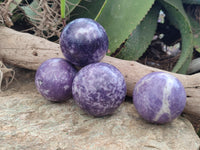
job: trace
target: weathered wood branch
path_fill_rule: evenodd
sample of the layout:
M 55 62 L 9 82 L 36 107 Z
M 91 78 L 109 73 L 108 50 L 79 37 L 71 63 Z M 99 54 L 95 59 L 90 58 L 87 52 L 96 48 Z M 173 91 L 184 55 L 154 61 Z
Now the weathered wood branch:
M 54 43 L 39 37 L 34 36 L 30 34 L 18 32 L 8 28 L 4 27 L 0 27 L 0 58 L 5 62 L 21 67 L 29 69 L 36 70 L 41 63 L 46 60 L 50 58 L 57 57 L 63 57 L 60 48 L 59 44 Z M 143 65 L 134 61 L 130 61 L 122 60 L 116 58 L 105 56 L 102 62 L 110 63 L 119 69 L 124 76 L 126 81 L 127 87 L 127 95 L 132 96 L 132 92 L 135 85 L 137 81 L 145 75 L 149 73 L 159 71 L 167 72 L 165 71 Z M 187 103 L 184 112 L 190 114 L 192 114 L 200 117 L 200 74 L 190 75 L 184 75 L 168 72 L 169 73 L 177 77 L 181 81 L 185 88 L 187 95 Z

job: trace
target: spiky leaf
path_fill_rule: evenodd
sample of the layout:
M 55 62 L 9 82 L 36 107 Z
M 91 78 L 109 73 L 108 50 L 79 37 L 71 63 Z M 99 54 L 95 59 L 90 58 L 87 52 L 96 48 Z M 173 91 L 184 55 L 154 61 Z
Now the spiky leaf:
M 185 4 L 195 4 L 199 5 L 200 4 L 200 0 L 183 0 L 181 1 Z
M 200 51 L 200 24 L 193 18 L 189 15 L 188 16 L 188 17 L 190 21 L 192 28 L 193 35 L 194 41 L 194 47 L 199 53 Z
M 185 71 L 188 66 L 189 63 L 188 62 L 192 52 L 193 52 L 193 37 L 190 23 L 186 14 L 183 7 L 182 2 L 181 0 L 157 0 L 161 2 L 165 9 L 167 14 L 167 16 L 170 21 L 176 28 L 180 30 L 182 41 L 182 51 L 180 57 L 178 61 L 173 69 L 173 72 L 186 73 Z
M 99 16 L 97 20 L 100 24 L 102 24 L 106 31 L 108 35 L 109 41 L 109 48 L 112 54 L 119 46 L 121 46 L 119 45 L 125 41 L 132 32 L 145 16 L 150 8 L 151 8 L 153 3 L 154 3 L 154 0 L 128 0 L 124 1 L 120 0 L 108 0 L 104 8 Z
M 159 16 L 160 6 L 158 5 L 154 5 L 149 12 L 142 21 L 136 28 L 129 37 L 124 46 L 116 56 L 117 57 L 122 59 L 131 60 L 137 60 L 147 49 L 152 40 L 156 30 L 158 17 Z
M 70 21 L 75 19 L 78 18 L 88 18 L 95 19 L 96 17 L 99 13 L 106 0 L 91 0 L 93 1 L 82 0 L 76 8 L 72 11 Z

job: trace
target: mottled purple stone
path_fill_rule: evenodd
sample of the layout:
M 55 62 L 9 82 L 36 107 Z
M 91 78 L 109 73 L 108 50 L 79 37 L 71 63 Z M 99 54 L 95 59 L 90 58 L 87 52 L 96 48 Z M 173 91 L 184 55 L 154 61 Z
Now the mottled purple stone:
M 82 67 L 88 65 L 88 64 L 98 62 L 105 56 L 108 49 L 108 38 L 106 33 L 103 27 L 97 22 L 91 19 L 87 18 L 80 18 L 74 20 L 68 24 L 67 25 L 63 30 L 61 34 L 60 41 L 60 46 L 64 56 L 69 62 L 77 66 L 81 66 Z
M 47 60 L 41 64 L 36 73 L 35 80 L 36 87 L 40 94 L 48 100 L 50 101 L 59 102 L 64 101 L 72 97 L 72 83 L 77 71 L 73 66 L 64 59 L 60 58 L 53 58 L 48 60 Z
M 186 102 L 186 94 L 183 86 L 179 80 L 173 76 L 169 74 L 161 72 L 155 72 L 149 74 L 145 76 L 137 82 L 133 92 L 133 102 L 139 114 L 146 120 L 152 123 L 164 124 L 165 123 L 170 122 L 176 118 L 181 114 L 184 109 Z
M 126 95 L 126 84 L 123 76 L 119 70 L 113 66 L 109 64 L 100 62 L 101 63 L 95 63 L 88 65 L 84 67 L 79 71 L 74 79 L 72 87 L 72 91 L 73 97 L 76 103 L 85 111 L 91 115 L 100 117 L 101 116 L 109 115 L 113 113 L 120 105 L 123 101 Z

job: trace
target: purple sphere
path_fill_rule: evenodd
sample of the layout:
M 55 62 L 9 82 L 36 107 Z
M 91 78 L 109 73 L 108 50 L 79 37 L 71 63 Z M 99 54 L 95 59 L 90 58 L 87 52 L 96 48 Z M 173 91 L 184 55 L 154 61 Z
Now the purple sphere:
M 76 103 L 85 111 L 91 115 L 101 117 L 99 116 L 103 116 L 111 114 L 118 108 L 123 101 L 126 95 L 126 84 L 123 76 L 119 70 L 113 66 L 109 64 L 100 62 L 101 63 L 94 63 L 86 66 L 79 71 L 74 79 L 72 87 L 72 91 L 73 97 Z
M 59 102 L 64 101 L 72 97 L 72 83 L 77 71 L 73 66 L 64 59 L 60 58 L 52 58 L 42 63 L 38 69 L 37 70 L 35 78 L 35 82 L 37 90 L 41 93 L 40 94 L 48 100 L 56 102 Z
M 186 102 L 186 94 L 183 86 L 179 80 L 173 76 L 169 74 L 161 72 L 155 72 L 147 75 L 142 78 L 135 86 L 133 93 L 133 102 L 139 114 L 146 120 L 152 123 L 164 124 L 165 123 L 170 122 L 181 114 L 184 109 Z
M 93 20 L 88 18 L 80 18 L 74 20 L 67 25 L 63 30 L 61 34 L 60 41 L 60 43 L 61 49 L 66 59 L 71 63 L 77 66 L 81 66 L 82 67 L 88 65 L 88 64 L 98 62 L 105 56 L 108 49 L 108 38 L 106 33 L 104 29 L 100 24 Z

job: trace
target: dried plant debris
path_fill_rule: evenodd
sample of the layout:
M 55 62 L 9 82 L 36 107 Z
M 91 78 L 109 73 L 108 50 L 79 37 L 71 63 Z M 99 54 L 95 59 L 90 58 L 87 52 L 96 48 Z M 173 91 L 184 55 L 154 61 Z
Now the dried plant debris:
M 10 10 L 9 9 L 12 2 L 13 4 L 13 1 L 11 0 L 6 0 L 2 2 L 0 2 L 0 24 L 3 24 L 9 27 L 13 26 L 13 23 L 11 19 L 12 14 Z
M 28 32 L 37 36 L 45 38 L 55 42 L 59 40 L 60 33 L 63 28 L 64 24 L 63 23 L 63 19 L 61 18 L 60 9 L 60 0 L 53 0 L 55 1 L 49 0 L 4 0 L 2 3 L 1 0 L 0 1 L 0 24 L 2 24 L 6 26 L 14 28 L 16 30 L 21 31 Z M 70 15 L 74 8 L 78 5 L 80 1 L 76 0 L 74 1 L 70 0 L 66 0 L 66 17 L 65 22 L 70 19 Z
M 47 39 L 52 37 L 55 36 L 59 37 L 60 31 L 62 28 L 62 23 L 60 14 L 59 9 L 60 11 L 60 2 L 57 0 L 53 1 L 43 0 L 34 0 L 33 2 L 26 6 L 21 7 L 22 11 L 23 9 L 24 14 L 28 19 L 29 21 L 33 26 L 31 30 L 33 30 L 34 34 L 37 36 L 43 37 Z
M 11 84 L 13 80 L 15 75 L 15 71 L 13 69 L 9 68 L 8 68 L 4 65 L 2 61 L 0 61 L 0 92 L 7 89 L 10 84 Z

